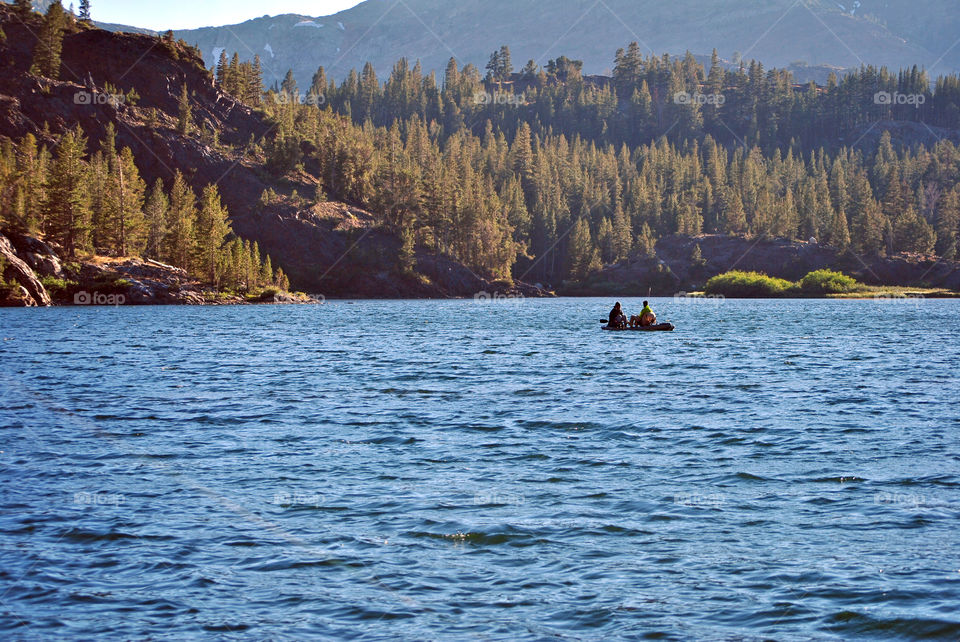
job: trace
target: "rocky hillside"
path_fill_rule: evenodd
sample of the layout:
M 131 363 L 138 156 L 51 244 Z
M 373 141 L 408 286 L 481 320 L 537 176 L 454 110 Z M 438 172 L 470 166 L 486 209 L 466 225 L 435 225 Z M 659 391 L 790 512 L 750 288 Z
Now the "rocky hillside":
M 64 37 L 61 81 L 45 80 L 29 73 L 41 16 L 35 15 L 33 24 L 23 25 L 6 5 L 0 5 L 0 24 L 7 38 L 0 43 L 0 57 L 5 71 L 0 77 L 0 137 L 19 139 L 29 132 L 52 148 L 61 132 L 80 124 L 90 139 L 89 150 L 97 149 L 109 122 L 117 128 L 117 148 L 130 147 L 147 184 L 158 178 L 168 182 L 179 169 L 198 192 L 206 184 L 217 184 L 230 212 L 235 233 L 258 244 L 287 273 L 294 289 L 330 296 L 434 297 L 470 296 L 495 286 L 456 263 L 440 257 L 422 256 L 420 273 L 400 275 L 395 266 L 400 239 L 375 225 L 372 215 L 348 204 L 328 203 L 314 208 L 292 194 L 314 194 L 316 180 L 305 172 L 281 179 L 272 176 L 247 153 L 251 140 L 258 140 L 275 128 L 263 115 L 220 92 L 193 49 L 149 35 L 110 32 L 95 28 L 82 28 Z M 218 134 L 183 136 L 177 132 L 178 99 L 184 84 L 188 89 L 195 127 L 199 131 Z M 269 188 L 279 197 L 262 204 L 261 196 Z M 125 94 L 135 89 L 136 98 L 118 98 L 107 91 Z
M 851 68 L 863 64 L 886 65 L 894 69 L 916 65 L 928 67 L 934 75 L 960 69 L 960 48 L 952 47 L 960 30 L 960 16 L 954 0 L 919 0 L 913 3 L 885 0 L 804 0 L 609 0 L 599 3 L 588 0 L 456 0 L 408 0 L 400 4 L 389 0 L 368 0 L 353 8 L 325 18 L 291 15 L 259 18 L 235 25 L 180 31 L 176 35 L 200 48 L 208 66 L 214 65 L 221 51 L 237 52 L 246 60 L 258 53 L 263 61 L 266 81 L 278 80 L 291 68 L 304 87 L 320 64 L 326 67 L 329 77 L 341 78 L 369 60 L 382 77 L 400 56 L 422 61 L 425 70 L 442 72 L 450 57 L 484 68 L 491 52 L 506 43 L 512 48 L 514 66 L 519 68 L 530 58 L 542 64 L 560 55 L 585 60 L 584 73 L 599 74 L 610 71 L 615 50 L 634 40 L 640 42 L 645 54 L 661 53 L 709 55 L 715 47 L 728 62 L 739 55 L 783 68 L 801 60 L 807 64 Z
M 0 307 L 30 307 L 56 305 L 151 305 L 182 304 L 191 305 L 257 303 L 315 303 L 323 300 L 303 295 L 293 295 L 270 289 L 255 297 L 228 295 L 204 287 L 182 269 L 154 261 L 135 258 L 111 258 L 101 257 L 68 263 L 61 260 L 62 253 L 56 248 L 36 238 L 8 231 L 0 236 Z

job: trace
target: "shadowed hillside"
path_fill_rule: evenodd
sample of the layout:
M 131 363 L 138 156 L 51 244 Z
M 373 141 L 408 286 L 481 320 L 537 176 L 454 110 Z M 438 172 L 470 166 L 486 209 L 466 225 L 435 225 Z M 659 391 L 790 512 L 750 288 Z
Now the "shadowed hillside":
M 255 242 L 289 275 L 292 287 L 329 296 L 470 296 L 490 285 L 455 262 L 437 256 L 424 257 L 421 272 L 398 274 L 396 257 L 401 241 L 363 209 L 339 202 L 317 204 L 296 194 L 314 195 L 317 179 L 305 170 L 279 176 L 266 170 L 260 145 L 277 127 L 263 113 L 241 103 L 219 90 L 196 52 L 184 44 L 146 35 L 114 33 L 78 24 L 65 35 L 59 81 L 30 73 L 37 33 L 41 32 L 42 15 L 34 14 L 25 24 L 6 6 L 0 6 L 0 20 L 6 37 L 0 44 L 0 54 L 5 70 L 0 77 L 0 137 L 16 141 L 31 133 L 41 144 L 54 149 L 64 131 L 79 125 L 89 138 L 88 153 L 99 148 L 109 123 L 116 128 L 116 148 L 129 147 L 147 185 L 159 178 L 168 185 L 179 170 L 198 194 L 208 184 L 217 185 L 231 217 L 234 232 Z M 180 93 L 187 87 L 192 120 L 190 135 L 178 133 Z M 273 195 L 268 202 L 261 197 L 267 192 Z

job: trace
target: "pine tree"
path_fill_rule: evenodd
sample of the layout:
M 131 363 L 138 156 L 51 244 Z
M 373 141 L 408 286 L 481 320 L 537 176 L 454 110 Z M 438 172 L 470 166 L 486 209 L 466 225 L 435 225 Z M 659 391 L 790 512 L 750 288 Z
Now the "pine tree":
M 839 249 L 844 251 L 850 244 L 850 236 L 848 223 L 846 214 L 843 210 L 835 209 L 830 225 L 828 237 L 828 242 Z
M 615 260 L 615 255 L 612 223 L 608 217 L 603 217 L 600 222 L 597 234 L 597 243 L 599 247 L 601 259 L 604 264 L 609 264 Z
M 186 84 L 184 82 L 178 104 L 179 115 L 178 118 L 177 132 L 181 135 L 189 135 L 193 129 L 193 121 L 192 110 Z
M 79 127 L 63 134 L 56 149 L 56 156 L 51 170 L 47 201 L 45 207 L 49 238 L 62 246 L 65 250 L 68 257 L 75 258 L 78 252 L 89 248 L 89 237 L 91 224 L 90 195 L 87 181 L 89 169 L 85 159 L 87 140 Z
M 112 181 L 117 164 L 116 129 L 112 122 L 108 122 L 99 149 L 90 159 L 90 186 L 92 217 L 91 221 L 92 243 L 95 251 L 109 254 L 113 252 L 111 233 L 112 229 L 112 221 L 115 217 L 116 197 L 111 193 Z
M 248 292 L 256 287 L 256 279 L 258 275 L 259 265 L 259 255 L 254 263 L 253 256 L 252 245 L 249 240 L 244 240 L 242 247 L 240 261 L 240 277 L 244 291 Z
M 259 281 L 260 286 L 268 286 L 274 284 L 274 275 L 271 258 L 268 254 L 264 260 L 261 267 Z
M 589 274 L 598 270 L 602 267 L 598 250 L 595 245 L 589 226 L 585 218 L 579 218 L 571 234 L 568 252 L 568 274 L 570 278 L 580 281 L 586 278 Z
M 38 146 L 36 138 L 28 132 L 23 138 L 18 147 L 16 156 L 10 166 L 11 171 L 19 169 L 19 185 L 22 196 L 22 209 L 18 213 L 23 225 L 23 231 L 30 233 L 39 233 L 45 228 L 45 216 L 44 205 L 48 180 L 48 174 L 51 162 L 50 153 L 45 146 Z
M 193 270 L 195 249 L 195 237 L 194 230 L 196 218 L 196 196 L 179 171 L 176 171 L 170 192 L 170 197 L 168 233 L 162 245 L 164 261 L 189 272 Z
M 208 185 L 203 191 L 195 231 L 196 262 L 197 268 L 211 285 L 219 286 L 222 274 L 221 265 L 223 258 L 223 249 L 225 241 L 231 232 L 231 228 L 227 211 L 222 205 L 218 190 L 215 185 Z
M 509 81 L 514 70 L 510 50 L 507 45 L 502 45 L 499 51 L 499 60 L 498 75 L 497 79 L 503 81 Z
M 163 255 L 163 249 L 168 231 L 168 217 L 170 206 L 170 202 L 165 192 L 162 181 L 158 178 L 151 189 L 144 205 L 144 214 L 146 229 L 146 238 L 144 250 L 144 256 L 151 258 L 158 259 Z
M 368 62 L 364 66 L 359 81 L 358 94 L 356 102 L 356 115 L 358 122 L 363 122 L 369 118 L 374 118 L 377 100 L 381 94 L 381 88 L 374 68 L 372 64 Z
M 914 205 L 910 204 L 901 214 L 893 220 L 894 246 L 896 250 L 927 255 L 932 254 L 935 246 L 935 234 L 933 229 L 918 213 Z
M 539 66 L 534 59 L 530 59 L 523 68 L 520 73 L 523 80 L 530 82 L 536 80 L 539 70 Z
M 615 66 L 613 72 L 613 80 L 619 95 L 624 98 L 631 96 L 638 87 L 641 80 L 641 75 L 643 68 L 642 54 L 641 54 L 638 42 L 631 42 L 626 52 L 622 49 L 617 51 L 615 57 Z
M 852 179 L 849 194 L 850 234 L 851 244 L 856 252 L 870 256 L 880 254 L 883 249 L 883 227 L 884 219 L 879 205 L 874 198 L 871 188 L 865 173 L 859 172 Z
M 452 57 L 448 60 L 445 70 L 443 86 L 445 93 L 452 94 L 459 90 L 460 80 L 460 74 L 457 63 L 456 58 Z
M 273 284 L 280 289 L 284 291 L 288 291 L 290 287 L 288 278 L 282 269 L 283 268 L 278 267 L 274 279 Z
M 644 257 L 651 257 L 655 255 L 655 246 L 656 240 L 653 232 L 647 223 L 644 223 L 641 228 L 641 232 L 637 238 L 636 245 L 639 254 Z
M 487 73 L 486 80 L 489 82 L 493 82 L 499 80 L 500 60 L 500 54 L 498 51 L 492 53 L 486 66 Z
M 281 85 L 281 94 L 289 98 L 296 98 L 299 94 L 298 86 L 294 76 L 292 70 L 288 70 L 284 79 Z
M 746 216 L 739 190 L 731 187 L 725 190 L 723 198 L 723 212 L 722 216 L 723 228 L 727 233 L 734 234 L 742 234 L 746 232 L 747 228 Z
M 255 55 L 248 81 L 248 91 L 250 104 L 259 105 L 262 101 L 263 88 L 262 65 L 259 55 Z
M 225 88 L 228 93 L 238 99 L 243 99 L 245 89 L 242 76 L 240 59 L 238 53 L 234 52 L 226 71 Z
M 960 232 L 960 188 L 956 187 L 943 195 L 937 206 L 935 222 L 936 234 L 936 251 L 938 255 L 953 260 L 957 255 L 958 232 Z
M 115 250 L 121 256 L 140 255 L 145 247 L 147 234 L 143 211 L 146 186 L 140 176 L 130 147 L 124 147 L 116 161 L 107 192 L 115 201 L 113 210 L 114 214 L 111 224 L 111 235 Z
M 223 91 L 227 91 L 227 83 L 228 65 L 229 65 L 225 50 L 222 50 L 219 57 L 216 69 L 216 79 L 218 84 Z
M 223 259 L 223 274 L 221 279 L 222 287 L 229 288 L 237 292 L 242 292 L 246 290 L 245 277 L 245 262 L 246 256 L 244 255 L 243 240 L 235 236 L 225 249 Z
M 32 70 L 38 74 L 53 79 L 59 79 L 61 64 L 61 56 L 63 40 L 63 32 L 66 26 L 66 16 L 62 6 L 59 1 L 55 1 L 50 4 L 45 15 L 39 36 L 35 47 Z
M 249 280 L 251 289 L 255 289 L 261 286 L 262 282 L 261 272 L 262 267 L 261 257 L 258 244 L 255 240 L 251 245 L 249 253 L 249 257 L 250 275 Z
M 0 228 L 9 225 L 21 230 L 25 230 L 27 226 L 25 220 L 17 220 L 20 208 L 16 207 L 15 201 L 17 200 L 14 195 L 20 182 L 17 175 L 18 153 L 10 139 L 0 140 Z M 33 152 L 35 153 L 36 145 L 33 139 Z M 21 154 L 27 138 L 21 145 Z M 0 280 L 2 280 L 2 271 L 0 271 Z
M 415 236 L 411 225 L 406 225 L 400 231 L 401 244 L 398 254 L 398 268 L 401 273 L 406 274 L 413 274 L 416 266 L 415 245 Z
M 308 92 L 308 103 L 319 107 L 325 103 L 328 83 L 326 74 L 323 66 L 320 66 L 313 77 L 310 89 Z
M 81 0 L 79 5 L 80 11 L 79 16 L 81 20 L 89 22 L 91 19 L 91 4 L 90 0 Z
M 613 260 L 618 261 L 628 258 L 632 249 L 633 241 L 629 217 L 625 214 L 621 206 L 618 205 L 613 217 Z

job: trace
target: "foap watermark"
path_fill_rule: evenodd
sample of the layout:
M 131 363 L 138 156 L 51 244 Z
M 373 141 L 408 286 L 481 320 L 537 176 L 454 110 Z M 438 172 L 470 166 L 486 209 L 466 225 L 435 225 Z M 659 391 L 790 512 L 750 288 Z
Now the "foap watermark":
M 692 105 L 707 106 L 705 105 L 721 106 L 725 104 L 725 95 L 718 93 L 713 94 L 691 93 L 685 91 L 675 93 L 673 99 L 675 104 L 680 105 Z
M 73 494 L 73 503 L 77 505 L 86 506 L 118 506 L 126 501 L 125 495 L 120 494 L 100 493 L 78 492 Z
M 918 308 L 925 298 L 922 294 L 915 294 L 913 293 L 905 294 L 885 293 L 876 295 L 873 298 L 874 302 L 886 305 L 912 305 Z
M 126 296 L 122 294 L 106 294 L 95 292 L 92 293 L 84 291 L 75 293 L 73 301 L 74 305 L 83 306 L 93 305 L 96 306 L 119 306 L 126 304 Z
M 909 493 L 899 493 L 881 492 L 874 495 L 874 504 L 888 504 L 900 506 L 904 506 L 916 508 L 927 504 L 926 496 Z
M 711 305 L 718 306 L 725 302 L 725 296 L 720 294 L 690 294 L 682 291 L 674 294 L 674 302 L 683 305 Z
M 474 302 L 478 304 L 494 303 L 505 304 L 510 304 L 517 305 L 524 300 L 524 296 L 518 292 L 517 294 L 495 292 L 491 293 L 484 291 L 474 294 Z
M 904 105 L 912 106 L 918 108 L 926 102 L 926 95 L 921 93 L 905 94 L 897 92 L 893 92 L 879 91 L 874 94 L 874 103 L 877 105 L 887 106 Z
M 726 499 L 722 494 L 716 493 L 703 494 L 697 493 L 679 493 L 674 495 L 673 500 L 674 504 L 690 507 L 718 507 L 725 503 Z
M 320 94 L 309 94 L 305 95 L 280 93 L 282 94 L 274 94 L 273 97 L 275 104 L 284 105 L 294 104 L 320 107 L 326 104 L 326 99 L 324 95 Z
M 499 490 L 492 490 L 490 491 L 480 491 L 475 493 L 473 503 L 478 506 L 487 505 L 508 505 L 519 506 L 525 504 L 525 499 L 524 495 L 498 491 Z
M 474 104 L 480 105 L 524 106 L 528 104 L 524 94 L 517 94 L 506 92 L 498 92 L 493 93 L 485 92 L 476 92 L 473 97 Z
M 75 92 L 73 99 L 75 105 L 109 105 L 116 107 L 126 104 L 126 96 L 122 94 L 114 94 L 81 90 Z
M 272 503 L 275 505 L 287 507 L 294 506 L 308 506 L 319 507 L 324 503 L 325 499 L 322 494 L 297 491 L 290 492 L 286 491 L 279 491 L 274 493 Z

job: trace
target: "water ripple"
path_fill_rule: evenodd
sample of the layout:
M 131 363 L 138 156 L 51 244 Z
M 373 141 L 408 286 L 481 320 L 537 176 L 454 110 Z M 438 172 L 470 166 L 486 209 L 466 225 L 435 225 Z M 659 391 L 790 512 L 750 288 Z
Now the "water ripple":
M 610 302 L 586 299 L 483 306 L 468 302 L 337 302 L 311 307 L 0 310 L 6 340 L 0 349 L 0 477 L 0 635 L 14 639 L 92 638 L 411 639 L 957 639 L 960 635 L 960 538 L 960 421 L 957 414 L 960 301 L 928 301 L 896 311 L 869 301 L 731 301 L 702 307 L 654 299 L 654 309 L 677 325 L 676 332 L 610 337 L 596 329 Z

